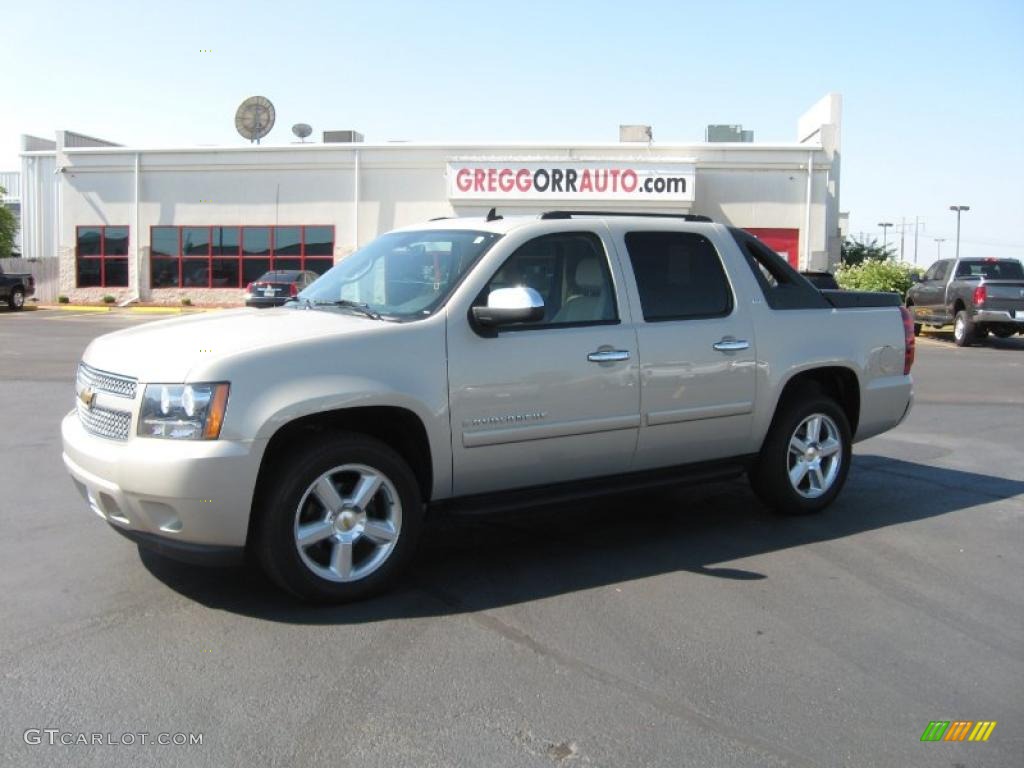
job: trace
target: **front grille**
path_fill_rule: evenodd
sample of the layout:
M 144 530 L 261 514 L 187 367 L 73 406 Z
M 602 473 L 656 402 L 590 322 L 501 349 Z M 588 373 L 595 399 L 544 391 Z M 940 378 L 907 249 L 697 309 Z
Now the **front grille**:
M 89 407 L 77 399 L 77 411 L 79 419 L 86 431 L 101 437 L 123 441 L 128 439 L 132 417 L 130 412 L 109 409 L 97 406 Z
M 78 367 L 77 380 L 79 391 L 86 388 L 99 392 L 104 392 L 130 399 L 135 399 L 137 387 L 137 379 L 96 369 L 81 362 Z

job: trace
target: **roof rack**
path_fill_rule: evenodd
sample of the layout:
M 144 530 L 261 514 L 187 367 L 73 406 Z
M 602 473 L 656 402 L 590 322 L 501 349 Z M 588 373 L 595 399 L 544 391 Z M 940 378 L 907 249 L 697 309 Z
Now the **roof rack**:
M 604 211 L 555 210 L 540 213 L 540 219 L 569 219 L 575 216 L 623 217 L 668 218 L 673 218 L 693 222 L 714 222 L 711 218 L 705 215 L 691 214 L 654 213 L 646 212 Z

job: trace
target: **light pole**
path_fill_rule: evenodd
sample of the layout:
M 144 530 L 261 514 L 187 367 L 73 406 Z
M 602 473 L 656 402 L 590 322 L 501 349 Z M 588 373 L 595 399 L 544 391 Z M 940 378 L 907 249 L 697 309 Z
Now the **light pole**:
M 879 222 L 878 226 L 882 228 L 883 232 L 883 252 L 885 252 L 887 248 L 887 229 L 893 226 L 893 222 Z
M 970 210 L 970 206 L 960 205 L 951 205 L 949 209 L 956 212 L 957 219 L 956 236 L 955 258 L 959 260 L 960 236 L 960 227 L 961 213 Z
M 937 260 L 941 258 L 941 245 L 945 240 L 945 238 L 933 238 L 937 245 Z

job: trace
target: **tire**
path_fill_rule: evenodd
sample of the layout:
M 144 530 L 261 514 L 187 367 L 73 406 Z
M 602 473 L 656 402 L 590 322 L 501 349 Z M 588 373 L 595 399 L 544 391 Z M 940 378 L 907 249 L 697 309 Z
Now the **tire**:
M 22 310 L 24 306 L 25 296 L 24 289 L 17 287 L 12 289 L 8 298 L 8 306 L 13 311 L 18 311 Z
M 808 515 L 822 511 L 835 499 L 845 483 L 850 466 L 852 443 L 849 421 L 840 406 L 814 386 L 808 386 L 792 393 L 780 406 L 750 477 L 752 488 L 764 504 L 778 514 L 786 516 Z M 808 431 L 816 417 L 819 426 L 817 438 L 808 440 Z M 805 468 L 795 485 L 792 479 L 798 464 Z M 793 441 L 797 441 L 808 450 L 801 454 Z M 827 446 L 835 451 L 823 453 Z
M 991 332 L 992 334 L 1001 339 L 1006 339 L 1011 337 L 1015 335 L 1016 331 L 1009 329 L 992 329 Z
M 914 321 L 913 326 L 913 332 L 915 337 L 919 336 L 921 332 L 922 328 L 922 324 Z M 914 304 L 909 303 L 905 306 L 913 318 L 914 312 Z
M 956 313 L 954 320 L 954 339 L 957 346 L 962 347 L 972 346 L 976 338 L 976 330 L 975 325 L 969 318 L 965 310 L 961 310 Z
M 340 433 L 288 457 L 277 472 L 262 482 L 255 513 L 254 546 L 260 564 L 275 583 L 305 601 L 339 603 L 361 600 L 384 590 L 399 576 L 413 555 L 423 520 L 423 504 L 417 480 L 406 462 L 391 448 L 374 438 L 354 433 Z M 308 537 L 305 545 L 299 545 L 300 525 Z M 368 491 L 361 500 L 357 491 L 362 483 Z

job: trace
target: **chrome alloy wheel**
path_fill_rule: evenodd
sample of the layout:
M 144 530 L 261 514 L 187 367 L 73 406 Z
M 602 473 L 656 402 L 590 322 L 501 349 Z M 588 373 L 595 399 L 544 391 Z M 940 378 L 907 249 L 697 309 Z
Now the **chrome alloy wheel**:
M 790 439 L 788 454 L 788 471 L 790 483 L 794 490 L 804 498 L 813 499 L 821 496 L 831 488 L 839 474 L 843 451 L 842 440 L 838 427 L 830 417 L 816 412 L 800 422 Z
M 310 484 L 299 502 L 294 521 L 294 541 L 303 563 L 320 578 L 335 582 L 352 582 L 364 579 L 380 567 L 394 551 L 401 531 L 402 511 L 400 497 L 393 483 L 378 470 L 362 464 L 346 464 L 328 470 Z
M 961 341 L 964 337 L 966 332 L 965 322 L 962 315 L 958 314 L 954 321 L 954 338 Z
M 19 309 L 24 306 L 24 293 L 20 291 L 14 291 L 11 295 L 14 306 Z

